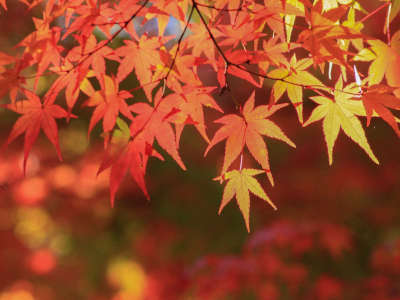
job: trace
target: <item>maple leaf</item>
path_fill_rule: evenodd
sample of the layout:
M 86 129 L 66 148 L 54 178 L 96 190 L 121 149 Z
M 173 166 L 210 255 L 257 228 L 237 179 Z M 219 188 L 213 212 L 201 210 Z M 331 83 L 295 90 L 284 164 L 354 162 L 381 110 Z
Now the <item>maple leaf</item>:
M 167 87 L 176 92 L 180 93 L 184 92 L 182 88 L 183 83 L 187 84 L 191 86 L 201 86 L 202 82 L 197 74 L 197 66 L 202 64 L 205 62 L 205 58 L 196 57 L 190 54 L 186 55 L 178 55 L 175 57 L 177 51 L 185 52 L 187 44 L 183 44 L 179 49 L 177 44 L 168 51 L 170 52 L 163 52 L 162 59 L 164 63 L 163 66 L 159 65 L 157 72 L 155 72 L 154 78 L 162 78 L 168 75 L 166 82 Z
M 205 155 L 219 142 L 224 141 L 225 152 L 220 180 L 227 180 L 220 211 L 235 195 L 249 231 L 249 196 L 252 192 L 268 202 L 268 198 L 254 177 L 264 171 L 273 185 L 265 137 L 272 137 L 283 141 L 294 147 L 293 143 L 269 117 L 287 104 L 277 104 L 286 93 L 291 103 L 295 106 L 298 120 L 303 123 L 303 89 L 317 93 L 311 100 L 317 104 L 304 126 L 320 120 L 327 145 L 330 165 L 333 160 L 333 147 L 341 129 L 377 163 L 360 122 L 360 117 L 366 117 L 367 127 L 372 117 L 379 117 L 388 123 L 400 138 L 395 109 L 400 111 L 400 70 L 400 30 L 391 37 L 390 27 L 396 26 L 394 21 L 400 10 L 400 0 L 388 0 L 370 13 L 365 12 L 356 0 L 224 0 L 206 1 L 184 0 L 131 0 L 109 1 L 85 0 L 16 0 L 15 3 L 25 3 L 29 11 L 35 7 L 34 29 L 15 47 L 23 47 L 12 57 L 0 52 L 0 97 L 8 95 L 12 103 L 2 106 L 21 114 L 8 137 L 7 145 L 24 133 L 24 170 L 28 154 L 42 129 L 61 159 L 56 118 L 69 118 L 81 91 L 89 96 L 86 105 L 93 108 L 88 133 L 101 120 L 104 139 L 121 148 L 102 163 L 100 169 L 110 168 L 110 190 L 112 203 L 125 175 L 129 172 L 145 195 L 149 198 L 144 179 L 147 163 L 150 157 L 164 158 L 155 149 L 157 145 L 168 153 L 181 167 L 185 168 L 179 153 L 180 138 L 185 125 L 193 125 L 208 145 Z M 217 80 L 223 91 L 229 88 L 229 77 L 233 75 L 261 89 L 265 78 L 277 79 L 272 88 L 271 104 L 255 106 L 254 91 L 237 114 L 227 114 L 215 121 L 221 126 L 209 141 L 204 106 L 222 112 L 212 94 L 213 87 L 205 87 L 204 82 L 211 83 L 214 78 L 205 72 L 210 65 L 217 74 Z M 386 8 L 386 19 L 383 32 L 389 42 L 377 41 L 360 33 L 366 20 Z M 131 73 L 135 74 L 148 100 L 128 106 L 127 100 L 133 96 L 119 86 Z M 343 84 L 350 69 L 349 58 L 353 50 L 359 51 L 354 60 L 369 61 L 369 77 L 361 76 L 353 65 L 356 83 Z M 319 65 L 321 72 L 325 69 L 325 62 L 329 62 L 329 81 L 340 67 L 341 76 L 332 90 L 326 87 L 309 67 Z M 242 169 L 244 147 L 263 170 Z M 172 37 L 163 37 L 169 21 L 180 22 Z M 47 92 L 40 100 L 34 93 L 40 78 L 40 88 L 48 88 Z M 55 104 L 57 97 L 66 101 L 67 111 Z M 230 171 L 240 155 L 240 170 Z M 0 7 L 6 9 L 10 2 L 0 0 Z M 32 93 L 24 90 L 33 83 Z M 161 80 L 164 86 L 154 93 Z M 298 39 L 289 43 L 292 33 Z M 93 88 L 96 83 L 100 83 L 100 91 Z M 374 32 L 370 26 L 365 26 L 365 31 Z M 360 11 L 367 15 L 360 17 Z
M 85 38 L 79 35 L 74 35 L 75 38 L 79 44 L 79 46 L 73 48 L 68 54 L 67 60 L 75 62 L 78 64 L 78 68 L 81 73 L 87 73 L 90 65 L 91 67 L 91 72 L 101 81 L 103 77 L 106 73 L 106 63 L 105 59 L 111 59 L 118 62 L 120 61 L 119 57 L 117 56 L 111 48 L 106 45 L 107 41 L 100 41 L 98 44 L 96 38 L 92 35 L 87 38 Z
M 157 2 L 159 9 L 163 10 L 164 11 L 168 14 L 181 21 L 185 21 L 186 17 L 185 12 L 187 12 L 191 1 L 189 0 L 162 0 Z
M 103 80 L 100 82 L 103 88 L 98 91 L 94 91 L 89 82 L 85 86 L 80 88 L 90 97 L 87 101 L 86 105 L 96 107 L 92 115 L 89 126 L 88 135 L 97 123 L 97 122 L 103 119 L 103 128 L 104 132 L 108 132 L 113 129 L 117 118 L 120 112 L 126 117 L 132 120 L 133 118 L 125 99 L 132 97 L 130 93 L 126 91 L 119 91 L 119 84 L 117 79 L 104 75 Z
M 176 140 L 178 145 L 179 143 L 181 134 L 186 124 L 193 124 L 207 143 L 210 143 L 206 131 L 206 127 L 204 118 L 203 107 L 209 107 L 223 113 L 221 109 L 210 94 L 215 88 L 213 87 L 206 87 L 202 88 L 198 87 L 193 87 L 186 85 L 183 88 L 183 93 L 175 93 L 168 95 L 163 99 L 164 105 L 169 105 L 177 109 L 168 119 L 175 123 L 176 133 Z
M 119 118 L 117 118 L 116 124 L 117 122 L 118 129 L 114 130 L 111 142 L 111 146 L 107 147 L 105 155 L 97 173 L 99 174 L 105 170 L 111 167 L 110 176 L 110 197 L 111 205 L 114 206 L 116 192 L 121 184 L 124 177 L 128 171 L 133 179 L 137 184 L 148 200 L 151 200 L 145 183 L 145 175 L 147 164 L 149 157 L 155 157 L 161 160 L 164 160 L 162 156 L 147 142 L 143 135 L 139 134 L 132 138 L 131 134 L 131 130 L 126 122 Z
M 227 86 L 226 79 L 228 73 L 235 76 L 245 80 L 249 82 L 260 89 L 261 85 L 258 81 L 253 78 L 254 77 L 242 67 L 240 66 L 244 63 L 249 62 L 254 58 L 254 54 L 248 51 L 242 50 L 236 50 L 234 51 L 226 51 L 225 56 L 230 63 L 231 64 L 227 64 L 224 59 L 220 56 L 218 59 L 217 64 L 218 69 L 217 74 L 217 78 L 219 83 L 221 87 Z
M 254 108 L 255 96 L 254 90 L 244 105 L 242 111 L 242 116 L 231 114 L 226 115 L 213 122 L 224 124 L 215 134 L 206 150 L 204 155 L 207 155 L 208 151 L 215 145 L 226 138 L 225 155 L 221 174 L 226 173 L 229 167 L 233 162 L 242 152 L 245 145 L 246 145 L 251 154 L 266 172 L 271 184 L 274 184 L 270 168 L 267 148 L 262 136 L 263 135 L 283 141 L 295 148 L 295 145 L 283 132 L 275 123 L 267 119 L 275 112 L 287 104 L 274 105 L 270 107 L 267 105 L 260 105 Z
M 230 45 L 233 49 L 239 44 L 246 45 L 248 41 L 253 41 L 265 36 L 267 34 L 257 31 L 257 25 L 251 20 L 249 15 L 245 14 L 239 14 L 235 25 L 227 24 L 229 25 L 220 25 L 217 27 L 219 31 L 214 32 L 215 37 L 222 37 L 226 38 L 218 45 L 225 46 Z
M 178 0 L 180 1 L 172 0 L 157 0 L 157 7 L 153 5 L 148 9 L 148 12 L 145 17 L 147 19 L 156 18 L 158 25 L 158 35 L 161 36 L 163 35 L 171 17 L 175 18 L 177 20 L 182 24 L 186 21 L 186 17 L 185 12 L 188 11 L 189 4 L 189 0 Z
M 12 104 L 16 102 L 17 95 L 19 90 L 23 89 L 23 86 L 26 82 L 24 76 L 21 76 L 21 73 L 29 64 L 30 57 L 24 56 L 20 59 L 17 59 L 0 52 L 0 99 L 8 93 Z M 6 68 L 2 66 L 13 64 L 13 66 Z
M 263 51 L 258 51 L 250 58 L 250 63 L 255 64 L 253 63 L 258 63 L 258 66 L 266 72 L 271 64 L 275 66 L 280 67 L 288 66 L 289 64 L 286 57 L 283 53 L 289 51 L 289 44 L 285 42 L 283 43 L 277 43 L 278 38 L 273 38 L 263 42 Z M 295 48 L 291 44 L 291 49 Z
M 400 31 L 397 31 L 392 37 L 390 45 L 388 45 L 383 42 L 379 40 L 369 40 L 370 48 L 371 51 L 363 50 L 357 56 L 358 60 L 362 60 L 367 61 L 373 60 L 369 67 L 368 76 L 370 85 L 374 85 L 378 84 L 382 81 L 384 76 L 385 76 L 388 84 L 393 87 L 400 87 L 400 68 L 398 67 L 400 64 Z
M 99 82 L 106 73 L 105 58 L 112 59 L 118 61 L 119 57 L 113 55 L 113 50 L 106 46 L 104 41 L 97 43 L 96 38 L 93 36 L 83 39 L 80 35 L 74 35 L 79 45 L 69 50 L 64 58 L 60 60 L 56 51 L 60 51 L 57 45 L 53 45 L 59 38 L 59 34 L 47 37 L 43 32 L 41 35 L 31 35 L 29 40 L 26 38 L 20 45 L 32 48 L 32 43 L 39 46 L 45 42 L 43 51 L 41 48 L 34 50 L 39 53 L 34 57 L 38 61 L 38 71 L 36 74 L 36 81 L 40 76 L 44 66 L 49 70 L 60 76 L 54 81 L 49 90 L 50 94 L 55 98 L 65 87 L 65 97 L 69 112 L 71 112 L 79 95 L 79 88 L 82 82 L 86 77 L 96 75 Z M 46 38 L 38 39 L 44 34 Z M 50 62 L 54 65 L 50 67 Z M 36 44 L 32 42 L 37 40 Z
M 116 192 L 121 184 L 123 179 L 128 171 L 129 171 L 132 177 L 145 195 L 148 200 L 150 199 L 146 186 L 145 181 L 145 171 L 146 167 L 143 162 L 142 155 L 137 138 L 127 143 L 129 144 L 121 151 L 117 151 L 112 155 L 107 154 L 102 162 L 98 171 L 98 174 L 107 169 L 111 167 L 110 176 L 110 196 L 111 206 L 114 206 Z
M 80 87 L 89 85 L 89 82 L 85 78 L 95 76 L 101 83 L 106 73 L 106 65 L 105 58 L 120 61 L 119 57 L 115 55 L 113 50 L 105 45 L 105 41 L 97 43 L 96 38 L 93 36 L 86 38 L 79 36 L 75 36 L 79 46 L 72 48 L 61 64 L 56 67 L 49 68 L 54 72 L 60 75 L 50 89 L 53 96 L 56 96 L 61 90 L 65 88 L 65 97 L 69 112 L 72 110 L 80 94 Z M 88 56 L 87 53 L 93 53 Z
M 215 47 L 205 27 L 201 24 L 192 23 L 188 25 L 191 32 L 191 38 L 183 41 L 187 44 L 186 48 L 191 48 L 193 56 L 198 57 L 202 54 L 204 54 L 209 62 L 215 64 L 215 51 L 216 53 Z
M 361 100 L 363 103 L 366 111 L 367 121 L 367 126 L 369 126 L 371 118 L 373 115 L 374 111 L 384 120 L 392 127 L 396 134 L 400 137 L 400 131 L 397 125 L 396 119 L 388 108 L 400 110 L 400 99 L 390 94 L 390 93 L 394 91 L 394 88 L 390 88 L 384 85 L 374 85 L 369 87 L 368 87 L 367 91 L 361 94 L 361 99 L 359 96 L 352 99 L 356 100 Z
M 125 46 L 120 47 L 114 52 L 119 56 L 123 57 L 118 69 L 117 78 L 120 81 L 124 80 L 134 69 L 136 74 L 136 75 L 149 101 L 152 99 L 151 92 L 158 83 L 151 84 L 153 80 L 153 71 L 157 65 L 163 65 L 160 54 L 161 39 L 156 37 L 147 37 L 144 33 L 138 42 L 134 41 L 124 40 Z
M 274 1 L 264 0 L 264 4 L 254 4 L 255 8 L 254 15 L 255 23 L 257 24 L 256 28 L 265 22 L 275 35 L 278 39 L 285 40 L 284 35 L 284 28 L 283 15 L 304 16 L 304 9 L 303 11 L 299 9 L 294 5 L 293 1 L 286 0 L 282 1 Z
M 14 104 L 5 105 L 5 107 L 22 115 L 16 122 L 14 125 L 6 143 L 7 146 L 9 144 L 20 135 L 25 132 L 24 151 L 24 159 L 23 168 L 25 173 L 27 159 L 30 151 L 39 134 L 41 128 L 52 144 L 55 146 L 59 159 L 62 160 L 61 152 L 59 146 L 57 125 L 55 119 L 58 118 L 63 118 L 67 117 L 67 112 L 58 105 L 54 104 L 51 102 L 42 102 L 39 97 L 32 92 L 25 89 L 24 93 L 27 98 Z
M 131 111 L 137 114 L 134 118 L 130 127 L 132 137 L 143 139 L 143 144 L 152 146 L 155 138 L 158 143 L 178 164 L 182 169 L 187 170 L 178 152 L 178 145 L 176 141 L 176 137 L 174 131 L 168 118 L 176 108 L 172 107 L 164 102 L 162 96 L 162 90 L 160 89 L 156 94 L 154 100 L 154 107 L 146 103 L 141 102 L 139 103 L 135 103 L 129 107 Z
M 39 79 L 48 67 L 52 64 L 56 66 L 60 64 L 61 60 L 61 52 L 63 48 L 56 43 L 60 38 L 61 27 L 50 27 L 49 22 L 52 20 L 33 18 L 36 30 L 22 40 L 18 45 L 20 47 L 25 47 L 25 53 L 31 57 L 31 64 L 37 62 L 37 70 L 35 78 L 35 89 Z
M 70 16 L 66 19 L 67 29 L 64 34 L 62 38 L 64 39 L 73 33 L 78 32 L 84 39 L 90 36 L 94 28 L 94 24 L 106 24 L 98 27 L 100 30 L 104 27 L 105 28 L 111 29 L 112 25 L 108 18 L 113 16 L 106 15 L 111 13 L 112 15 L 112 10 L 108 9 L 110 3 L 100 3 L 96 1 L 90 0 L 85 5 L 81 3 L 73 3 L 70 8 L 73 12 L 75 19 L 69 25 Z M 107 34 L 107 30 L 103 33 Z
M 312 123 L 323 119 L 323 131 L 328 150 L 329 164 L 331 165 L 333 161 L 333 147 L 338 136 L 340 129 L 342 128 L 345 134 L 361 147 L 376 164 L 380 163 L 372 151 L 365 135 L 365 133 L 360 121 L 357 117 L 355 111 L 359 112 L 359 115 L 366 111 L 362 111 L 357 106 L 361 102 L 353 101 L 348 101 L 353 97 L 355 93 L 349 93 L 343 90 L 343 82 L 340 76 L 335 86 L 334 99 L 323 96 L 316 96 L 310 98 L 319 105 L 312 111 L 310 118 L 302 126 L 307 126 Z
M 84 82 L 85 78 L 88 77 L 89 72 L 85 64 L 80 65 L 76 68 L 73 68 L 71 63 L 66 63 L 65 65 L 52 69 L 57 73 L 62 73 L 53 83 L 49 89 L 48 94 L 55 98 L 65 87 L 65 98 L 69 113 L 71 112 L 79 96 L 80 90 L 80 86 L 83 85 L 84 86 L 89 84 Z M 68 72 L 64 73 L 66 70 L 71 70 Z
M 250 206 L 250 196 L 249 191 L 255 195 L 269 203 L 276 211 L 277 208 L 267 195 L 259 183 L 253 176 L 260 174 L 264 172 L 263 170 L 251 169 L 242 169 L 240 170 L 233 170 L 223 174 L 222 176 L 215 178 L 215 180 L 229 180 L 224 189 L 222 201 L 218 213 L 220 214 L 224 207 L 230 202 L 232 198 L 236 195 L 237 202 L 243 216 L 248 232 L 250 232 L 249 220 Z
M 356 2 L 354 5 L 349 8 L 349 12 L 348 13 L 347 18 L 342 24 L 343 26 L 351 28 L 356 31 L 359 32 L 364 28 L 364 24 L 360 21 L 356 21 L 356 10 L 363 10 L 361 6 Z M 340 40 L 339 44 L 341 45 L 343 49 L 347 50 L 350 44 L 350 42 L 354 45 L 357 50 L 360 50 L 364 48 L 363 41 L 360 37 L 359 39 L 345 40 Z
M 298 61 L 297 60 L 295 55 L 293 55 L 290 61 L 290 68 L 277 68 L 268 73 L 269 78 L 283 79 L 281 80 L 276 80 L 272 89 L 272 99 L 275 104 L 278 101 L 286 91 L 288 95 L 289 99 L 296 110 L 299 121 L 303 124 L 303 86 L 309 86 L 324 90 L 324 84 L 319 80 L 308 72 L 306 69 L 310 67 L 313 61 L 309 58 L 305 58 Z
M 325 13 L 321 13 L 322 7 L 321 1 L 319 0 L 308 15 L 307 20 L 310 24 L 310 28 L 301 32 L 297 41 L 302 44 L 303 47 L 308 50 L 313 58 L 315 66 L 325 61 L 329 61 L 344 66 L 349 69 L 351 69 L 347 62 L 346 57 L 348 55 L 354 55 L 353 53 L 341 49 L 338 44 L 338 40 L 353 39 L 362 38 L 363 36 L 355 30 L 348 27 L 335 24 L 336 21 L 346 12 L 347 8 L 343 6 L 333 9 L 332 9 Z

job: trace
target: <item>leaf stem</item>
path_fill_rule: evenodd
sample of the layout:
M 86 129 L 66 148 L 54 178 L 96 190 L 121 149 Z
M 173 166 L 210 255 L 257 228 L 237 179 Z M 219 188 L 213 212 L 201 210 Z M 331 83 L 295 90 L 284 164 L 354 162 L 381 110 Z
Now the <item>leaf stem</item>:
M 363 23 L 365 21 L 371 17 L 384 8 L 390 4 L 392 3 L 389 1 L 387 2 L 386 2 L 370 13 L 362 18 L 359 22 Z

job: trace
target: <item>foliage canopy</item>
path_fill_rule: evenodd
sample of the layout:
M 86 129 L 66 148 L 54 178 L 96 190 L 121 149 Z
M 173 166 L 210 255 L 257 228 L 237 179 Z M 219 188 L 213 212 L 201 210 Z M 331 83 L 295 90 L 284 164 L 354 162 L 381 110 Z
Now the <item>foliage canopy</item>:
M 166 153 L 183 169 L 187 169 L 179 151 L 182 131 L 187 126 L 194 126 L 208 146 L 205 155 L 218 143 L 224 141 L 225 150 L 222 168 L 216 179 L 226 183 L 220 210 L 235 196 L 249 231 L 250 192 L 276 208 L 255 176 L 263 174 L 274 184 L 265 137 L 279 140 L 295 148 L 294 143 L 270 117 L 289 104 L 293 107 L 293 115 L 303 127 L 321 121 L 330 165 L 333 161 L 333 149 L 340 129 L 369 156 L 374 163 L 380 164 L 366 137 L 365 129 L 373 118 L 381 118 L 400 136 L 395 110 L 400 110 L 400 31 L 390 32 L 400 8 L 400 1 L 377 2 L 375 11 L 367 12 L 359 1 L 337 0 L 234 0 L 161 0 L 157 1 L 141 0 L 100 1 L 92 0 L 18 0 L 31 9 L 40 11 L 40 16 L 32 18 L 36 29 L 20 41 L 13 51 L 4 49 L 0 54 L 0 97 L 6 99 L 3 107 L 20 115 L 12 128 L 6 145 L 24 134 L 24 169 L 31 149 L 42 130 L 55 147 L 60 161 L 62 157 L 59 146 L 57 120 L 81 117 L 83 107 L 90 107 L 91 113 L 88 134 L 101 122 L 105 153 L 98 172 L 110 168 L 110 190 L 112 203 L 124 177 L 128 172 L 149 199 L 145 181 L 148 160 L 152 157 L 162 160 Z M 378 11 L 387 11 L 380 36 L 372 36 L 364 29 Z M 253 89 L 246 99 L 238 99 L 230 89 L 235 76 Z M 210 137 L 208 116 L 209 108 L 222 116 L 214 122 L 221 125 Z M 130 77 L 137 77 L 137 86 L 126 89 L 124 83 Z M 266 90 L 270 96 L 256 101 L 255 91 Z M 45 92 L 38 88 L 42 79 L 52 82 Z M 205 72 L 216 77 L 213 85 L 202 77 Z M 3 15 L 7 13 L 8 0 L 0 0 Z M 315 108 L 306 117 L 303 107 L 305 103 Z M 171 33 L 172 22 L 179 23 Z M 223 103 L 222 99 L 232 99 L 231 103 Z M 137 96 L 139 90 L 143 90 L 143 96 Z

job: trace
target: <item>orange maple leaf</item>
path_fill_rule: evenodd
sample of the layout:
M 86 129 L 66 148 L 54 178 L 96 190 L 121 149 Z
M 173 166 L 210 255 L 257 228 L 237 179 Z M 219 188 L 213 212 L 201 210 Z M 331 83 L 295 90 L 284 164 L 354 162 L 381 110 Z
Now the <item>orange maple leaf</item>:
M 364 37 L 354 29 L 344 26 L 338 25 L 334 22 L 347 11 L 346 7 L 342 6 L 328 11 L 329 12 L 322 13 L 322 4 L 320 0 L 312 9 L 310 13 L 305 15 L 311 29 L 307 29 L 301 32 L 298 38 L 298 41 L 303 47 L 309 51 L 314 61 L 314 66 L 322 63 L 328 60 L 351 69 L 346 59 L 347 55 L 356 55 L 351 52 L 343 50 L 339 47 L 338 40 L 355 39 Z
M 266 35 L 267 34 L 257 31 L 257 24 L 255 24 L 253 20 L 251 20 L 249 15 L 245 14 L 239 14 L 237 20 L 237 24 L 233 26 L 231 24 L 218 26 L 218 32 L 216 29 L 214 32 L 215 37 L 222 37 L 225 39 L 218 44 L 221 46 L 229 46 L 233 48 L 236 48 L 238 44 L 245 45 L 248 43 L 246 42 L 257 40 Z
M 187 43 L 187 48 L 191 48 L 192 54 L 196 57 L 200 57 L 203 53 L 210 63 L 215 65 L 216 50 L 214 45 L 206 29 L 203 24 L 191 23 L 189 26 L 191 33 L 191 38 L 189 39 L 183 40 L 183 43 Z M 213 65 L 214 69 L 217 68 Z
M 389 87 L 385 85 L 375 85 L 368 87 L 367 91 L 361 94 L 361 98 L 357 97 L 352 99 L 362 101 L 366 111 L 367 121 L 367 126 L 369 126 L 371 118 L 375 112 L 392 127 L 396 134 L 400 137 L 400 131 L 397 124 L 396 120 L 392 113 L 388 108 L 400 110 L 400 99 L 391 94 L 395 89 Z
M 133 96 L 127 91 L 119 91 L 119 83 L 116 78 L 112 78 L 104 74 L 101 84 L 103 88 L 98 91 L 94 91 L 89 82 L 84 89 L 82 90 L 90 96 L 86 104 L 88 106 L 94 106 L 96 107 L 92 115 L 89 126 L 88 135 L 95 125 L 103 118 L 103 128 L 104 132 L 108 132 L 113 129 L 117 118 L 120 112 L 126 117 L 132 120 L 133 117 L 125 100 Z
M 157 65 L 162 65 L 160 54 L 161 39 L 154 37 L 149 38 L 145 34 L 140 38 L 139 42 L 127 40 L 124 41 L 125 45 L 116 50 L 116 55 L 123 57 L 118 69 L 117 78 L 120 81 L 124 80 L 134 69 L 136 74 L 136 75 L 149 101 L 153 98 L 151 94 L 153 89 L 158 83 L 158 82 L 151 84 L 153 80 L 153 72 L 156 68 Z
M 214 122 L 224 124 L 215 134 L 206 150 L 205 155 L 207 155 L 208 151 L 215 145 L 225 139 L 226 139 L 225 155 L 221 174 L 226 173 L 229 167 L 234 161 L 243 151 L 244 146 L 246 145 L 250 153 L 266 172 L 272 186 L 274 183 L 270 168 L 267 148 L 262 135 L 281 140 L 295 148 L 295 145 L 283 132 L 275 123 L 268 119 L 272 114 L 288 104 L 281 104 L 269 106 L 267 105 L 260 105 L 254 108 L 255 100 L 255 92 L 253 92 L 243 107 L 241 116 L 234 114 L 228 114 Z

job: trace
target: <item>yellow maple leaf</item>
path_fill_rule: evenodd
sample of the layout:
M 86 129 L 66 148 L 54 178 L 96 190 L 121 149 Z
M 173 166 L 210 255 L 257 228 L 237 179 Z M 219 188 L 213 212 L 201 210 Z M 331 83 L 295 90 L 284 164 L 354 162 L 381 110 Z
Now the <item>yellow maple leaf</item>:
M 397 31 L 393 36 L 389 45 L 379 40 L 369 40 L 368 43 L 370 44 L 372 53 L 367 50 L 362 49 L 363 53 L 360 52 L 356 59 L 366 61 L 370 60 L 374 60 L 371 64 L 369 68 L 369 85 L 374 85 L 379 84 L 382 80 L 385 75 L 388 85 L 394 87 L 400 87 L 400 68 L 398 67 L 400 63 L 400 31 Z
M 365 132 L 360 121 L 357 116 L 365 116 L 365 109 L 360 104 L 361 101 L 356 101 L 350 100 L 356 92 L 354 84 L 351 86 L 352 90 L 347 89 L 343 89 L 343 82 L 341 76 L 335 86 L 334 99 L 323 96 L 315 96 L 310 98 L 319 105 L 314 109 L 309 118 L 302 126 L 306 126 L 312 123 L 323 119 L 323 131 L 328 150 L 329 164 L 331 165 L 333 161 L 333 148 L 341 128 L 348 137 L 349 137 L 362 148 L 375 163 L 379 164 L 378 160 L 374 154 L 369 144 L 365 135 Z
M 285 16 L 284 14 L 285 25 L 286 37 L 286 41 L 289 43 L 291 39 L 292 32 L 293 30 L 296 17 L 295 15 L 287 14 Z M 287 4 L 290 4 L 297 8 L 302 12 L 304 13 L 304 6 L 302 2 L 298 0 L 287 0 Z
M 242 169 L 240 170 L 234 170 L 227 172 L 222 176 L 215 178 L 215 180 L 229 180 L 225 187 L 221 204 L 218 213 L 220 214 L 224 207 L 229 203 L 232 198 L 236 195 L 236 199 L 239 207 L 243 216 L 246 226 L 247 230 L 250 231 L 249 221 L 250 203 L 250 197 L 249 190 L 255 195 L 269 203 L 276 211 L 277 208 L 267 195 L 257 180 L 253 176 L 264 173 L 264 170 L 250 169 Z
M 272 92 L 274 103 L 278 101 L 286 91 L 291 102 L 296 110 L 300 123 L 303 123 L 303 86 L 309 86 L 319 88 L 325 87 L 323 83 L 307 71 L 306 71 L 313 63 L 312 59 L 306 58 L 297 61 L 296 57 L 294 54 L 290 61 L 290 69 L 284 68 L 277 68 L 268 73 L 269 77 L 283 80 L 276 80 L 273 86 Z

